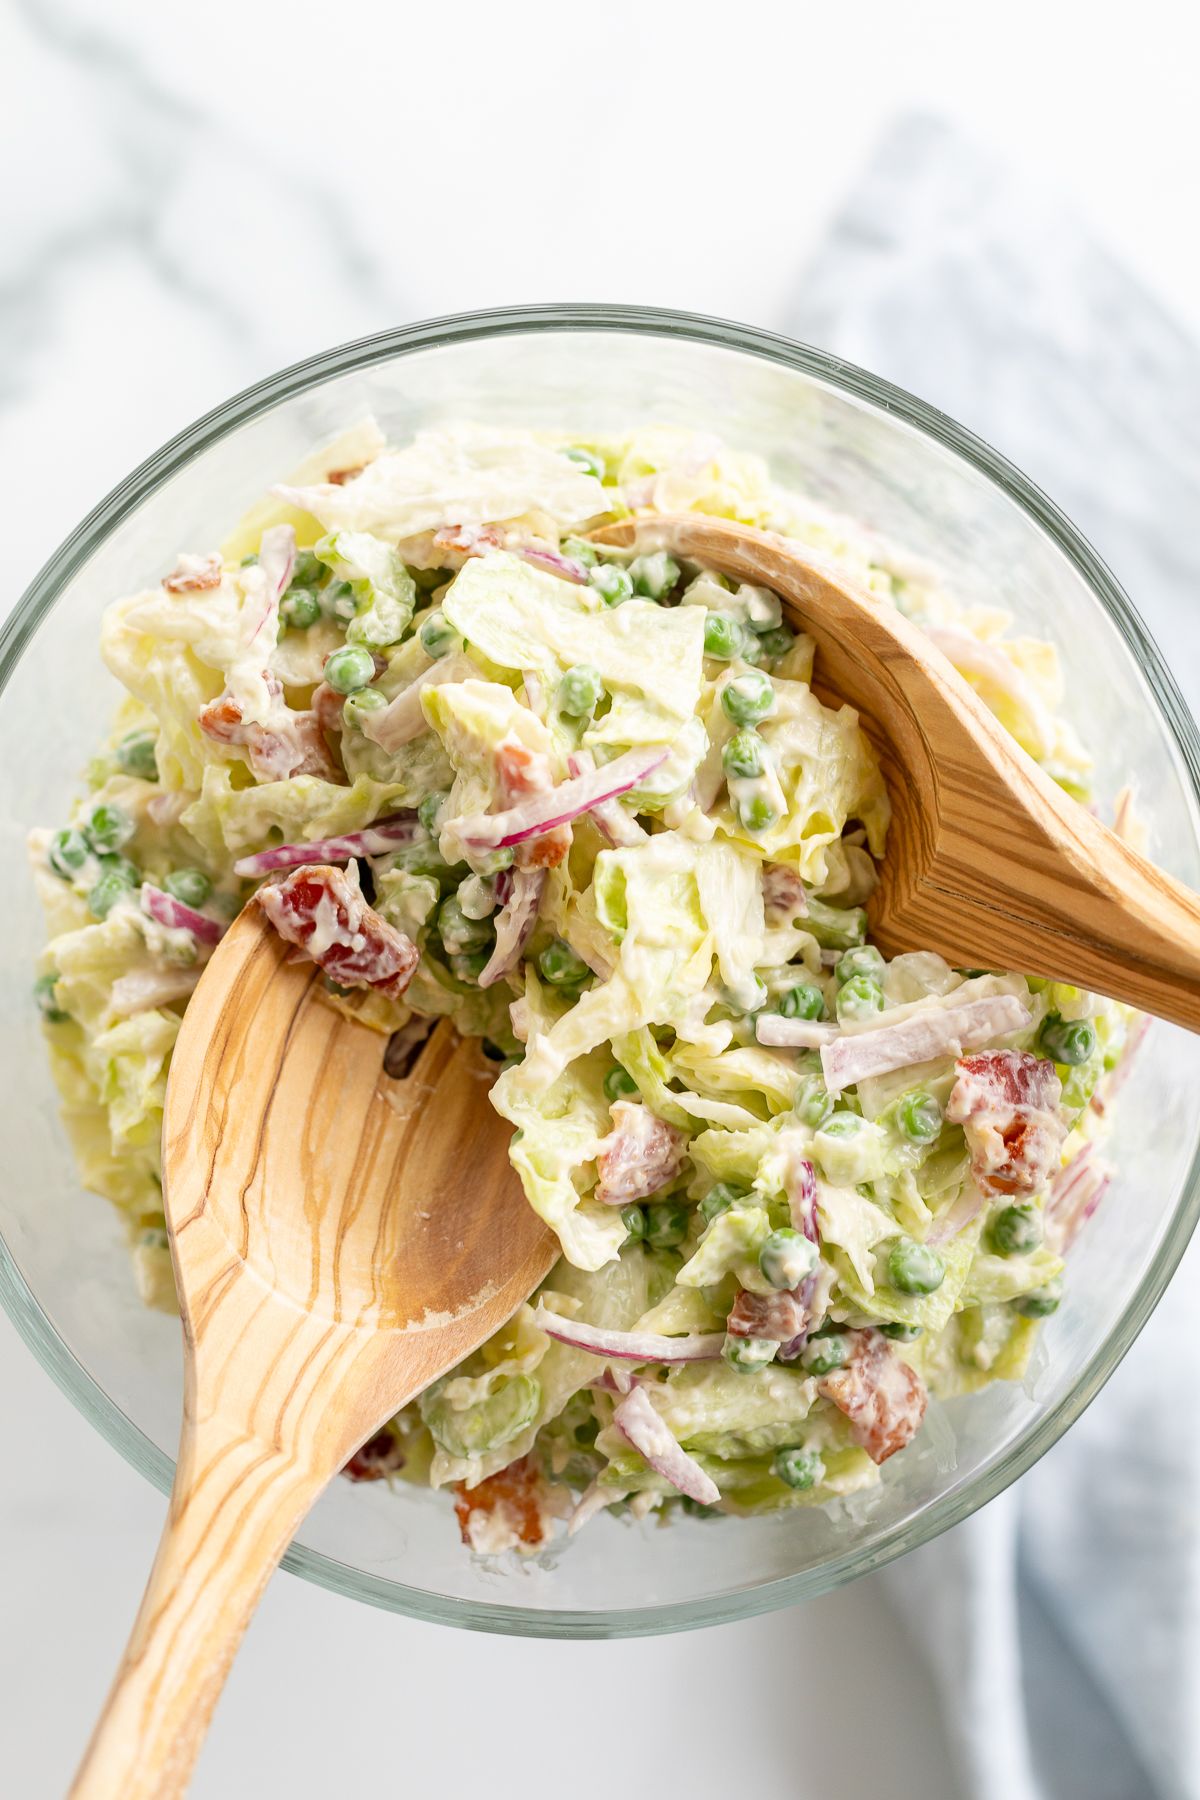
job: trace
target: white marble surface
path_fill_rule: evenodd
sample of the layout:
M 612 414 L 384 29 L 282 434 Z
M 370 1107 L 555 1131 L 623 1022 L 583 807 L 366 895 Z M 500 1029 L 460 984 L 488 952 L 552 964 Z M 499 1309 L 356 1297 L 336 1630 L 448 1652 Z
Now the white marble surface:
M 505 301 L 570 297 L 651 301 L 785 325 L 819 234 L 897 106 L 931 108 L 956 118 L 1063 192 L 1187 323 L 1200 325 L 1197 246 L 1187 225 L 1198 176 L 1189 46 L 1174 4 L 1147 0 L 1136 33 L 1104 29 L 1095 9 L 1014 0 L 997 16 L 972 7 L 863 0 L 853 10 L 742 1 L 732 42 L 711 7 L 667 3 L 578 11 L 536 0 L 515 10 L 464 0 L 432 7 L 227 0 L 187 9 L 137 0 L 0 0 L 0 153 L 0 490 L 10 599 L 90 503 L 161 440 L 236 387 L 311 350 L 402 319 Z M 681 1792 L 700 1800 L 737 1786 L 754 1795 L 943 1800 L 956 1790 L 931 1694 L 911 1644 L 871 1580 L 801 1612 L 670 1640 L 563 1646 L 469 1637 L 373 1612 L 283 1576 L 273 1583 L 224 1698 L 195 1788 L 197 1796 L 322 1795 L 364 1783 L 515 1796 L 531 1786 L 528 1744 L 547 1779 L 579 1796 Z M 60 1794 L 120 1649 L 164 1505 L 70 1409 L 0 1321 L 0 1791 L 27 1800 Z M 693 1721 L 718 1696 L 729 1733 Z M 1167 34 L 1174 52 L 1150 69 L 1156 41 Z

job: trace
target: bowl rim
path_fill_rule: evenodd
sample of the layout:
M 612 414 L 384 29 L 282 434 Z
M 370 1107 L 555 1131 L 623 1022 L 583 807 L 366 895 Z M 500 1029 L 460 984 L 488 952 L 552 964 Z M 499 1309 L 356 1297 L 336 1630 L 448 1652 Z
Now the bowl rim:
M 1200 733 L 1160 652 L 1117 579 L 1072 522 L 1028 477 L 971 431 L 901 388 L 822 350 L 767 330 L 700 314 L 630 305 L 556 303 L 512 306 L 443 316 L 377 332 L 305 358 L 250 385 L 179 432 L 114 487 L 53 552 L 0 628 L 0 695 L 46 614 L 70 580 L 120 524 L 201 453 L 275 405 L 328 381 L 422 349 L 537 332 L 603 331 L 684 340 L 744 354 L 796 371 L 893 416 L 938 443 L 997 486 L 1056 545 L 1104 608 L 1139 665 L 1188 774 L 1193 804 L 1200 808 Z M 1200 1140 L 1178 1202 L 1143 1277 L 1071 1392 L 1043 1412 L 1013 1449 L 960 1491 L 945 1495 L 893 1526 L 866 1549 L 860 1545 L 811 1569 L 732 1592 L 607 1612 L 553 1611 L 440 1596 L 362 1571 L 298 1543 L 287 1550 L 281 1566 L 327 1588 L 421 1620 L 519 1636 L 590 1639 L 673 1632 L 752 1617 L 823 1594 L 931 1540 L 995 1497 L 1039 1460 L 1089 1405 L 1127 1352 L 1161 1296 L 1200 1218 Z M 59 1337 L 0 1236 L 0 1301 L 43 1368 L 116 1450 L 163 1492 L 169 1492 L 175 1464 L 119 1407 Z

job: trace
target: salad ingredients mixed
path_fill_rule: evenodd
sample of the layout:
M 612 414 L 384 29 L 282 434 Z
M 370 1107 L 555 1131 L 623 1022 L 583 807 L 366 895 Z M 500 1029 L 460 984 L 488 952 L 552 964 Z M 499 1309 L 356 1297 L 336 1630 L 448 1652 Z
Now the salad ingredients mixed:
M 928 1403 L 1023 1374 L 1039 1321 L 1058 1307 L 1068 1251 L 1110 1179 L 1098 1145 L 1136 1024 L 1129 1010 L 1067 986 L 1001 970 L 955 968 L 925 950 L 886 959 L 869 941 L 866 909 L 887 844 L 888 796 L 856 715 L 813 694 L 813 643 L 785 620 L 777 596 L 655 551 L 600 549 L 588 532 L 615 519 L 692 508 L 784 532 L 923 625 L 1022 745 L 1073 794 L 1087 794 L 1088 758 L 1058 713 L 1062 683 L 1049 645 L 1010 635 L 1003 615 L 957 607 L 931 573 L 773 482 L 759 459 L 666 427 L 568 442 L 518 429 L 442 427 L 396 449 L 370 422 L 354 429 L 258 507 L 220 550 L 181 555 L 156 586 L 108 608 L 100 648 L 127 693 L 74 816 L 31 840 L 50 933 L 34 990 L 84 1180 L 124 1215 L 145 1301 L 173 1305 L 158 1151 L 165 1082 L 181 1014 L 206 960 L 237 911 L 253 898 L 283 937 L 322 968 L 327 1002 L 390 1039 L 387 1068 L 403 1068 L 435 1017 L 482 1041 L 496 1071 L 490 1102 L 513 1127 L 511 1156 L 530 1203 L 559 1236 L 563 1259 L 503 1330 L 357 1452 L 346 1474 L 452 1486 L 464 1540 L 477 1551 L 534 1550 L 602 1510 L 744 1514 L 828 1503 L 871 1485 L 920 1430 Z

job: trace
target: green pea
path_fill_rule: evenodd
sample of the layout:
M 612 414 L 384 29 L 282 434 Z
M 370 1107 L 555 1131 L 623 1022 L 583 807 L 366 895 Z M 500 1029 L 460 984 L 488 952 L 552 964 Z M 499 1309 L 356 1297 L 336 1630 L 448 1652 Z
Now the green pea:
M 721 1214 L 747 1197 L 748 1190 L 729 1183 L 719 1182 L 712 1187 L 700 1202 L 700 1211 L 706 1222 L 710 1223 Z
M 116 851 L 133 836 L 135 828 L 134 821 L 120 808 L 106 804 L 100 804 L 92 808 L 83 828 L 84 834 L 93 851 L 100 853 Z
M 597 563 L 589 572 L 589 580 L 608 606 L 615 607 L 632 598 L 634 590 L 632 578 L 626 569 L 616 564 Z
M 324 666 L 324 680 L 336 693 L 348 695 L 366 686 L 373 680 L 375 671 L 374 660 L 370 651 L 359 645 L 348 644 L 329 654 Z
M 1023 1316 L 1036 1319 L 1050 1316 L 1056 1311 L 1061 1303 L 1062 1293 L 1061 1281 L 1054 1280 L 1040 1288 L 1032 1290 L 1013 1302 L 1016 1311 Z
M 864 1121 L 860 1115 L 848 1110 L 837 1110 L 826 1120 L 821 1129 L 825 1135 L 836 1138 L 851 1139 L 859 1135 L 864 1127 Z
M 789 1227 L 773 1230 L 761 1246 L 759 1254 L 759 1266 L 764 1278 L 775 1288 L 781 1290 L 792 1289 L 812 1271 L 816 1258 L 815 1248 L 801 1233 Z
M 826 1467 L 818 1453 L 799 1447 L 780 1448 L 774 1455 L 772 1468 L 776 1478 L 790 1488 L 799 1491 L 809 1490 L 823 1480 Z
M 821 1376 L 841 1367 L 848 1361 L 850 1354 L 850 1339 L 844 1334 L 835 1332 L 831 1334 L 811 1337 L 801 1356 L 801 1363 L 809 1373 Z
M 48 857 L 51 867 L 64 879 L 71 880 L 87 862 L 91 853 L 88 842 L 79 831 L 72 829 L 63 829 L 54 834 L 48 849 Z
M 839 990 L 836 1001 L 836 1009 L 839 1022 L 862 1020 L 884 1010 L 884 994 L 879 982 L 866 975 L 854 975 Z
M 834 1103 L 822 1078 L 814 1073 L 803 1077 L 798 1085 L 792 1108 L 800 1121 L 815 1131 L 824 1126 L 833 1113 Z
M 821 1019 L 825 1010 L 824 995 L 819 987 L 808 983 L 796 983 L 777 998 L 776 1007 L 779 1015 L 786 1018 L 811 1021 Z
M 629 567 L 635 593 L 660 602 L 676 585 L 680 576 L 680 567 L 666 551 L 660 551 L 635 557 Z
M 163 882 L 164 889 L 182 904 L 194 908 L 201 908 L 212 894 L 212 882 L 202 870 L 195 868 L 184 868 L 172 872 L 166 876 Z
M 439 608 L 435 609 L 422 621 L 418 633 L 419 641 L 426 654 L 434 660 L 440 659 L 455 647 L 458 641 L 458 634 Z
M 580 664 L 567 671 L 559 684 L 558 699 L 560 710 L 569 716 L 582 717 L 592 713 L 604 692 L 603 685 L 599 672 L 592 665 Z
M 888 1322 L 880 1325 L 879 1329 L 885 1337 L 897 1342 L 912 1342 L 921 1336 L 923 1328 L 919 1325 L 896 1322 Z
M 347 696 L 342 707 L 343 722 L 348 727 L 361 730 L 369 718 L 387 708 L 388 700 L 378 689 L 368 686 L 357 690 Z
M 894 1241 L 887 1255 L 888 1280 L 897 1291 L 912 1295 L 926 1295 L 935 1292 L 942 1284 L 946 1273 L 944 1260 L 935 1250 L 908 1237 L 901 1237 Z
M 764 742 L 754 729 L 740 729 L 726 744 L 722 753 L 723 766 L 727 775 L 739 778 L 753 779 L 761 775 L 766 765 L 766 754 Z
M 490 959 L 490 951 L 486 947 L 476 952 L 456 952 L 448 955 L 448 961 L 451 972 L 457 980 L 468 985 L 477 984 L 479 978 Z
M 1096 1032 L 1089 1020 L 1063 1020 L 1058 1014 L 1049 1014 L 1043 1023 L 1039 1036 L 1040 1045 L 1056 1063 L 1071 1066 L 1077 1066 L 1087 1061 L 1093 1054 L 1096 1044 Z
M 1025 1254 L 1037 1248 L 1043 1237 L 1042 1220 L 1037 1208 L 1029 1204 L 1014 1204 L 1003 1208 L 991 1221 L 989 1235 L 993 1246 L 1000 1255 Z
M 115 755 L 119 766 L 126 774 L 149 781 L 157 781 L 159 777 L 156 754 L 156 735 L 148 731 L 135 731 L 124 736 L 116 746 Z
M 322 599 L 323 610 L 345 625 L 356 617 L 358 609 L 357 599 L 349 583 L 343 580 L 334 580 L 323 590 Z
M 296 549 L 289 584 L 289 592 L 296 588 L 305 588 L 316 587 L 328 572 L 325 565 L 318 559 L 313 549 L 308 546 Z
M 845 950 L 841 955 L 835 968 L 835 978 L 840 987 L 854 977 L 864 976 L 876 981 L 881 981 L 886 967 L 885 959 L 876 947 L 868 944 L 860 944 Z
M 67 1022 L 70 1015 L 59 1007 L 57 1000 L 57 975 L 50 974 L 40 978 L 35 982 L 33 991 L 36 1004 L 46 1022 L 55 1023 Z
M 598 559 L 598 551 L 596 546 L 585 539 L 575 536 L 569 536 L 562 541 L 561 549 L 563 554 L 587 568 L 594 567 Z
M 640 1205 L 632 1204 L 621 1209 L 621 1217 L 630 1238 L 636 1240 L 643 1240 L 647 1234 L 647 1218 L 645 1210 Z
M 905 1095 L 898 1104 L 896 1117 L 902 1133 L 914 1142 L 922 1144 L 930 1142 L 939 1135 L 942 1124 L 942 1111 L 935 1098 L 924 1090 L 916 1089 Z
M 753 725 L 769 716 L 775 705 L 774 689 L 768 677 L 752 669 L 727 681 L 722 689 L 721 700 L 726 716 L 739 725 Z
M 595 453 L 582 447 L 573 446 L 563 449 L 562 454 L 581 469 L 599 480 L 604 480 L 605 466 L 603 459 Z
M 110 868 L 103 871 L 89 892 L 88 907 L 98 919 L 105 919 L 114 905 L 137 886 L 137 881 L 129 879 L 123 869 Z
M 742 647 L 743 633 L 738 621 L 723 613 L 710 611 L 707 615 L 704 627 L 704 654 L 717 660 L 730 661 L 738 656 Z
M 722 1350 L 722 1356 L 728 1366 L 742 1373 L 753 1372 L 764 1367 L 774 1360 L 779 1347 L 775 1340 L 735 1336 L 727 1333 Z
M 563 987 L 575 986 L 587 978 L 590 971 L 583 959 L 563 939 L 555 938 L 538 955 L 538 967 L 544 978 L 554 986 Z
M 777 809 L 767 795 L 755 794 L 739 802 L 737 810 L 740 825 L 747 832 L 758 834 L 768 830 L 775 822 L 778 816 Z
M 683 1242 L 687 1235 L 690 1215 L 687 1206 L 677 1201 L 666 1201 L 653 1204 L 646 1208 L 646 1240 L 652 1248 L 661 1249 L 672 1248 Z
M 638 1093 L 638 1085 L 634 1078 L 621 1065 L 614 1065 L 605 1076 L 602 1085 L 605 1096 L 611 1103 Z
M 451 894 L 442 901 L 437 914 L 437 930 L 449 954 L 466 955 L 482 950 L 490 941 L 492 930 L 490 920 L 475 920 L 467 917 L 456 894 Z
M 432 793 L 423 798 L 417 808 L 418 821 L 423 828 L 432 835 L 436 833 L 438 828 L 438 819 L 448 797 L 446 793 Z
M 760 649 L 769 660 L 774 661 L 785 655 L 795 644 L 795 633 L 785 626 L 778 626 L 762 633 L 758 639 Z
M 320 601 L 314 592 L 304 587 L 292 587 L 284 596 L 280 604 L 280 620 L 286 629 L 307 630 L 317 622 L 322 612 Z

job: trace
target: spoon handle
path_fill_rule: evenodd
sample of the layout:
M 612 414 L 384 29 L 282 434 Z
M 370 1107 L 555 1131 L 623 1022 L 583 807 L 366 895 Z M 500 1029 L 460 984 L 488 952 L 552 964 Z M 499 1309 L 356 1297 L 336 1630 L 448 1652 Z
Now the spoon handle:
M 130 1640 L 70 1793 L 71 1800 L 173 1800 L 184 1793 L 215 1704 L 237 1648 L 269 1578 L 299 1524 L 330 1475 L 328 1468 L 316 1472 L 290 1455 L 243 1432 L 229 1430 L 211 1413 L 199 1424 L 194 1417 L 189 1392 L 176 1477 L 161 1540 Z

